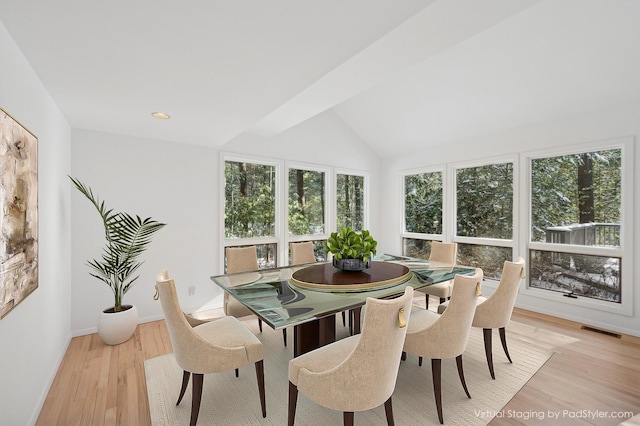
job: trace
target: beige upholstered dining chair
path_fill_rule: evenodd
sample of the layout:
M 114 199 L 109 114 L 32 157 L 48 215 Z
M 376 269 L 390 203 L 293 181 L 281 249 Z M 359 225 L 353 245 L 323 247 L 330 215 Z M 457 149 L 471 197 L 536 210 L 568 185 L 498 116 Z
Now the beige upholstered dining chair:
M 314 252 L 313 241 L 305 241 L 307 242 L 290 243 L 291 262 L 289 264 L 294 265 L 309 263 L 317 262 Z
M 432 241 L 431 246 L 431 251 L 429 259 L 431 261 L 453 266 L 456 264 L 457 254 L 457 243 L 447 243 L 436 241 Z M 429 304 L 429 296 L 432 295 L 438 297 L 441 304 L 444 302 L 450 297 L 452 288 L 452 281 L 445 281 L 428 286 L 417 291 L 425 293 L 426 299 L 426 307 L 428 310 Z
M 225 247 L 226 261 L 226 269 L 225 273 L 229 274 L 233 273 L 253 271 L 259 270 L 256 247 L 254 246 L 248 246 L 244 247 Z M 229 295 L 226 291 L 224 294 L 223 308 L 225 315 L 241 317 L 255 314 L 251 310 Z M 260 319 L 260 330 L 263 331 Z
M 194 317 L 192 314 L 182 312 L 185 318 L 191 327 L 194 327 L 205 323 L 211 321 L 211 319 L 203 319 Z M 168 270 L 164 269 L 157 276 L 156 281 L 165 281 L 170 279 L 169 275 Z M 155 296 L 153 300 L 157 300 Z
M 156 286 L 159 295 L 176 361 L 178 365 L 184 371 L 181 389 L 176 406 L 180 403 L 186 391 L 191 375 L 193 375 L 192 387 L 191 426 L 196 425 L 201 402 L 204 374 L 220 372 L 235 369 L 237 374 L 238 368 L 250 363 L 255 364 L 262 415 L 266 418 L 263 354 L 263 344 L 237 318 L 228 316 L 196 326 L 191 326 L 180 307 L 173 278 L 168 278 L 168 273 L 164 271 L 158 275 Z
M 403 342 L 405 337 L 411 306 L 413 291 L 412 287 L 407 287 L 403 296 L 389 300 L 367 299 L 362 333 L 342 339 L 292 359 L 289 363 L 288 375 L 289 379 L 289 395 L 288 426 L 294 425 L 298 391 L 302 392 L 306 397 L 323 406 L 334 410 L 343 411 L 343 421 L 345 425 L 353 425 L 354 411 L 365 411 L 384 404 L 388 424 L 393 426 L 392 397 L 395 388 Z
M 465 382 L 463 370 L 462 355 L 466 348 L 479 290 L 483 276 L 482 270 L 477 268 L 474 275 L 470 276 L 455 275 L 449 306 L 443 314 L 421 309 L 413 311 L 410 319 L 404 346 L 404 351 L 418 356 L 420 365 L 423 357 L 431 357 L 432 376 L 435 399 L 439 422 L 443 423 L 441 387 L 441 360 L 447 358 L 455 358 L 460 379 L 467 397 L 471 398 Z
M 524 259 L 520 256 L 516 262 L 505 261 L 500 281 L 497 287 L 491 296 L 487 298 L 483 297 L 478 298 L 472 325 L 474 327 L 482 328 L 484 339 L 486 357 L 491 377 L 495 379 L 492 351 L 492 335 L 493 329 L 498 329 L 503 349 L 509 362 L 512 363 L 507 347 L 506 336 L 506 327 L 510 320 L 515 302 L 518 292 L 521 279 L 524 278 Z M 439 312 L 443 312 L 447 307 L 448 303 L 446 302 L 437 307 Z
M 255 246 L 248 246 L 244 247 L 225 247 L 226 259 L 226 274 L 254 271 L 260 270 L 257 259 L 257 251 Z M 237 300 L 225 291 L 223 298 L 223 308 L 225 315 L 237 317 L 242 317 L 250 315 L 255 315 L 252 311 Z M 287 347 L 287 337 L 286 330 L 282 329 L 284 346 Z M 259 331 L 262 332 L 262 320 L 258 318 Z

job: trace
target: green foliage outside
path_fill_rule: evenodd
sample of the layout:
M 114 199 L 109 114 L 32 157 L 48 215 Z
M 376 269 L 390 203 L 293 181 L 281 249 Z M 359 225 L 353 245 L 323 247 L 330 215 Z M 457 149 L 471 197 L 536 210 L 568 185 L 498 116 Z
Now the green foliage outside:
M 620 149 L 613 149 L 532 160 L 531 211 L 532 218 L 531 239 L 537 242 L 549 242 L 549 228 L 563 226 L 571 231 L 554 231 L 564 233 L 564 237 L 584 234 L 584 242 L 578 243 L 599 246 L 620 246 L 621 195 L 621 180 L 622 162 Z M 620 258 L 538 250 L 531 250 L 530 255 L 530 286 L 553 291 L 570 292 L 581 296 L 621 303 L 621 281 Z M 578 226 L 587 223 L 586 229 Z M 591 237 L 587 238 L 588 230 Z
M 276 166 L 244 162 L 226 161 L 225 166 L 225 238 L 250 238 L 275 236 L 276 206 Z M 289 213 L 288 222 L 290 235 L 316 235 L 325 233 L 325 172 L 296 169 L 290 169 L 288 177 L 288 199 Z M 364 176 L 339 174 L 337 178 L 336 194 L 338 230 L 345 225 L 357 230 L 362 229 L 364 220 Z M 275 266 L 277 244 L 258 244 L 259 260 L 264 267 Z M 321 240 L 313 240 L 317 259 L 326 259 L 325 242 Z
M 608 223 L 619 223 L 621 211 L 621 149 L 608 150 L 532 160 L 532 187 L 531 191 L 532 207 L 532 241 L 545 242 L 545 230 L 549 227 L 593 222 Z
M 345 227 L 349 227 L 355 230 L 362 230 L 364 223 L 364 177 L 354 175 L 338 174 L 336 186 L 337 218 L 337 230 Z
M 443 208 L 442 203 L 443 197 L 442 172 L 432 172 L 405 176 L 405 228 L 406 232 L 433 234 L 442 234 L 442 214 Z
M 513 239 L 513 163 L 502 163 L 477 167 L 458 169 L 456 175 L 457 201 L 457 235 L 461 236 L 506 239 Z
M 243 238 L 275 236 L 275 190 L 276 186 L 275 171 L 275 166 L 227 161 L 225 165 L 225 238 Z
M 290 235 L 310 235 L 325 233 L 325 173 L 323 172 L 294 169 L 289 169 L 289 215 L 288 219 Z

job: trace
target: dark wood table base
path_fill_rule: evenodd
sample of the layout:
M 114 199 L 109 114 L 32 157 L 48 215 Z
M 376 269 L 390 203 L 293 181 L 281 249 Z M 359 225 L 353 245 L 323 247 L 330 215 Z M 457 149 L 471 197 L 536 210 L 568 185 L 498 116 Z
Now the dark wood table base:
M 294 326 L 294 357 L 296 357 L 330 343 L 335 342 L 336 338 L 336 315 L 330 315 L 325 317 L 309 322 Z M 350 311 L 349 315 L 353 315 L 352 322 L 352 326 L 353 334 L 359 334 L 361 329 L 361 306 Z

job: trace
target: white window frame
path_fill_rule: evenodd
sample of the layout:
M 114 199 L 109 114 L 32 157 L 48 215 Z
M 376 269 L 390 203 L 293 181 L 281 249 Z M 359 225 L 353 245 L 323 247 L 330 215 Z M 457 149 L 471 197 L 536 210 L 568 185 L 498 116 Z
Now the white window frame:
M 364 176 L 364 224 L 368 225 L 369 219 L 369 173 L 363 171 L 342 169 L 310 163 L 287 161 L 230 152 L 220 152 L 219 159 L 220 178 L 219 191 L 221 200 L 219 204 L 220 230 L 221 239 L 219 261 L 219 270 L 224 270 L 225 247 L 236 246 L 271 244 L 277 244 L 277 266 L 284 266 L 288 265 L 290 242 L 326 240 L 336 225 L 337 199 L 335 192 L 336 188 L 336 175 L 340 173 L 360 176 Z M 226 161 L 237 162 L 244 162 L 272 166 L 276 168 L 275 209 L 275 235 L 271 237 L 241 238 L 225 238 L 225 231 L 225 165 Z M 290 169 L 296 169 L 325 172 L 325 230 L 323 234 L 293 236 L 289 235 L 288 224 L 288 177 Z
M 335 205 L 335 198 L 332 179 L 333 173 L 331 167 L 321 166 L 315 164 L 295 162 L 288 162 L 287 160 L 285 169 L 283 183 L 284 185 L 283 200 L 285 204 L 284 209 L 283 228 L 284 232 L 283 239 L 284 243 L 282 249 L 278 252 L 283 255 L 281 266 L 288 264 L 289 254 L 289 243 L 294 242 L 307 241 L 326 240 L 330 233 L 332 218 L 332 210 L 331 206 Z M 324 222 L 325 226 L 324 233 L 320 234 L 291 235 L 288 228 L 289 220 L 289 173 L 291 169 L 324 173 L 324 198 L 325 202 L 324 211 Z
M 633 316 L 633 237 L 634 233 L 633 206 L 634 185 L 633 180 L 633 165 L 634 151 L 633 136 L 602 141 L 548 149 L 525 152 L 520 154 L 522 164 L 521 173 L 522 197 L 520 207 L 520 222 L 524 224 L 520 232 L 521 252 L 526 253 L 525 259 L 528 264 L 529 250 L 539 250 L 590 255 L 617 257 L 621 257 L 621 303 L 616 303 L 584 297 L 572 298 L 564 297 L 562 293 L 531 287 L 527 276 L 525 285 L 521 292 L 526 295 L 582 307 L 610 312 L 628 316 Z M 532 213 L 531 208 L 531 161 L 535 159 L 606 150 L 621 149 L 621 162 L 622 166 L 621 181 L 621 223 L 620 248 L 583 246 L 535 242 L 531 242 Z
M 467 244 L 511 248 L 512 255 L 512 259 L 517 259 L 516 250 L 517 246 L 516 239 L 519 234 L 518 217 L 519 182 L 519 161 L 518 156 L 514 155 L 493 157 L 478 160 L 463 162 L 453 163 L 447 166 L 448 180 L 449 184 L 446 191 L 450 193 L 451 205 L 447 206 L 447 210 L 450 214 L 449 228 L 445 232 L 445 237 L 454 242 L 461 244 Z M 504 239 L 480 237 L 457 236 L 457 171 L 461 169 L 472 168 L 500 164 L 511 163 L 513 172 L 512 189 L 512 239 Z M 493 288 L 497 287 L 498 281 L 491 277 L 485 277 L 484 280 L 492 283 L 487 286 Z
M 278 264 L 281 262 L 280 257 L 281 253 L 280 244 L 281 240 L 279 236 L 281 232 L 282 217 L 283 213 L 278 201 L 282 198 L 279 177 L 285 164 L 281 161 L 254 156 L 220 152 L 220 186 L 221 202 L 219 203 L 220 231 L 222 238 L 222 247 L 219 258 L 219 270 L 224 271 L 225 259 L 225 247 L 253 245 L 273 244 L 277 244 L 277 257 Z M 225 205 L 226 201 L 225 190 L 226 181 L 225 176 L 225 166 L 227 161 L 232 162 L 243 162 L 271 166 L 275 167 L 276 182 L 275 193 L 276 200 L 275 209 L 275 213 L 274 236 L 264 237 L 242 238 L 226 238 L 225 225 Z
M 446 231 L 450 226 L 450 215 L 447 210 L 447 203 L 449 198 L 448 193 L 448 175 L 445 165 L 410 169 L 401 171 L 401 218 L 402 216 L 400 233 L 401 243 L 401 247 L 404 247 L 404 239 L 413 239 L 433 241 L 451 241 L 447 235 Z M 441 173 L 442 177 L 442 234 L 418 233 L 406 231 L 406 210 L 405 187 L 406 177 L 412 175 L 425 174 L 428 173 Z
M 332 191 L 334 199 L 333 208 L 331 213 L 332 215 L 331 219 L 332 221 L 328 234 L 330 235 L 332 230 L 337 230 L 337 189 L 337 179 L 338 175 L 346 175 L 363 177 L 363 207 L 364 211 L 363 220 L 363 229 L 368 229 L 369 227 L 369 187 L 370 175 L 365 172 L 355 170 L 336 168 L 332 176 L 332 187 L 335 189 Z

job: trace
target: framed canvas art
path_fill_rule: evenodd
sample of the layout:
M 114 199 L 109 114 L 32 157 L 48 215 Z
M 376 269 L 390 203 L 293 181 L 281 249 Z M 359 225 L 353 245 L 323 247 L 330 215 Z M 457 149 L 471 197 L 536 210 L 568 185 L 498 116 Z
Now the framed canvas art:
M 0 108 L 0 278 L 0 319 L 5 316 L 38 287 L 38 183 L 37 138 L 9 114 L 5 110 Z

